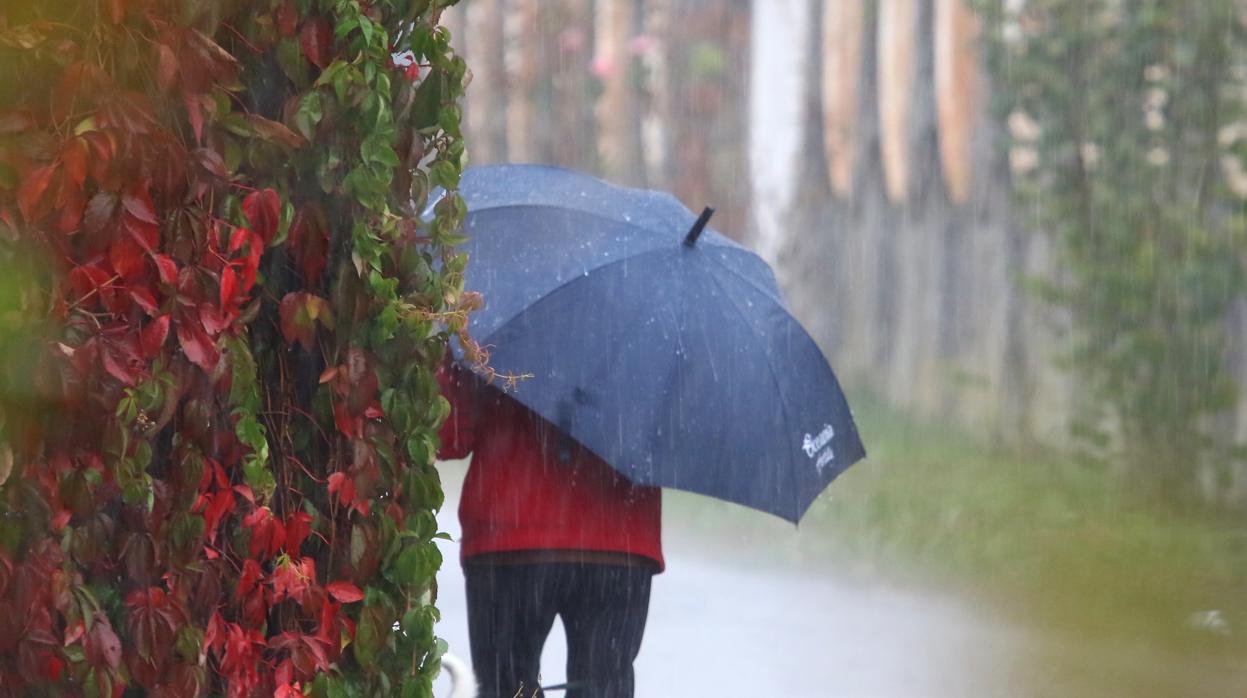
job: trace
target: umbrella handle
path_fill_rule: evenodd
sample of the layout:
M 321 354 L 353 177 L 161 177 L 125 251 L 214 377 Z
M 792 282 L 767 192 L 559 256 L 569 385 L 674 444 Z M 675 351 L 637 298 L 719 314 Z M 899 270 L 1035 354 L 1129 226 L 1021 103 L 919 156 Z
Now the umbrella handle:
M 697 240 L 705 228 L 710 218 L 714 214 L 714 209 L 706 206 L 687 234 L 683 244 L 688 247 L 694 247 Z

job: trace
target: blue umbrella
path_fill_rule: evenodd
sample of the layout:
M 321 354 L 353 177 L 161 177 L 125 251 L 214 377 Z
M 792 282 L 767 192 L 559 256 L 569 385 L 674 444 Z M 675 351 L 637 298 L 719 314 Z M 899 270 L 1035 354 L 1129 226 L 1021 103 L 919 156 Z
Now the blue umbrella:
M 532 374 L 512 396 L 553 423 L 635 483 L 687 490 L 746 505 L 796 522 L 831 481 L 866 453 L 837 380 L 818 346 L 785 308 L 772 271 L 760 257 L 705 226 L 711 210 L 697 218 L 669 194 L 618 187 L 584 174 L 547 166 L 505 165 L 468 169 L 459 187 L 468 205 L 466 288 L 482 293 L 485 306 L 472 316 L 472 335 L 491 351 L 491 367 L 502 373 Z

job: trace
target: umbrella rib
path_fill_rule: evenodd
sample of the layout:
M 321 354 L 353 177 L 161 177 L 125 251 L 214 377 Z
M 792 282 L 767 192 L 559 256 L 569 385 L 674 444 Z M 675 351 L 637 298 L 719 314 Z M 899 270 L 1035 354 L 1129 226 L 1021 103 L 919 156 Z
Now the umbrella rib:
M 780 399 L 780 407 L 785 425 L 789 422 L 789 413 L 786 396 L 776 374 L 774 366 L 767 355 L 764 362 L 767 366 L 768 374 L 775 386 L 776 392 Z M 754 323 L 750 321 L 750 316 L 742 309 L 737 301 L 719 279 L 711 274 L 706 276 L 721 289 L 730 302 L 735 310 L 746 324 L 753 327 Z M 799 488 L 796 482 L 796 468 L 790 468 L 794 480 L 792 489 L 794 498 L 793 505 L 793 511 L 799 514 L 801 509 Z M 792 457 L 790 452 L 787 462 L 791 465 Z
M 665 232 L 655 228 L 644 226 L 635 221 L 610 216 L 598 211 L 584 209 L 566 205 L 543 203 L 510 203 L 491 205 L 471 209 L 468 216 L 489 212 L 503 211 L 509 209 L 549 209 L 562 212 L 583 215 L 612 223 L 626 226 L 651 235 L 661 235 Z M 688 229 L 686 225 L 683 229 L 673 229 L 672 243 L 680 243 Z M 740 246 L 720 234 L 715 241 L 722 242 L 729 242 L 733 246 Z M 694 218 L 691 213 L 685 212 L 690 218 Z
M 563 282 L 546 292 L 542 293 L 539 297 L 499 323 L 494 331 L 488 336 L 482 339 L 482 344 L 487 344 L 490 338 L 507 327 L 510 323 L 536 305 L 549 298 L 575 283 L 585 278 L 590 274 L 595 274 L 623 263 L 634 261 L 652 254 L 663 252 L 665 248 L 654 248 L 636 254 L 625 256 L 589 270 L 586 274 L 577 275 Z
M 649 234 L 665 234 L 665 231 L 641 225 L 637 222 L 605 215 L 600 211 L 585 209 L 564 204 L 507 202 L 470 208 L 469 216 L 481 213 L 523 208 L 550 209 L 566 212 L 571 212 L 630 227 Z M 749 249 L 711 228 L 705 232 L 714 234 L 713 236 L 707 235 L 701 242 L 712 241 L 712 244 L 729 249 L 735 249 L 752 254 Z M 672 242 L 680 244 L 691 223 L 682 223 L 682 227 L 672 228 Z M 691 221 L 695 221 L 696 217 L 676 199 L 672 198 L 673 208 L 678 207 L 681 213 Z
M 782 294 L 776 281 L 776 287 L 773 292 L 759 284 L 753 279 L 734 268 L 724 263 L 722 259 L 712 258 L 715 263 L 727 271 L 751 286 L 760 293 L 778 301 L 785 310 L 787 309 L 783 301 Z M 757 257 L 756 253 L 744 248 L 730 248 L 744 253 L 748 256 Z M 769 264 L 766 268 L 770 269 Z

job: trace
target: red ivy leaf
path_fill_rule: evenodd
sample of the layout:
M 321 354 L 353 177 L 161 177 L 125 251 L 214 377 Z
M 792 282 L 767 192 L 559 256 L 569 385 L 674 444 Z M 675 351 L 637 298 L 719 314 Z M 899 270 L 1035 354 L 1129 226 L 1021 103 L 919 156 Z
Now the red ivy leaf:
M 234 509 L 235 501 L 232 491 L 225 489 L 213 494 L 204 512 L 205 531 L 210 542 L 215 541 L 218 527 L 225 515 Z
M 252 114 L 247 116 L 247 120 L 258 136 L 266 140 L 277 142 L 290 148 L 299 148 L 306 144 L 306 140 L 300 135 L 282 123 Z
M 328 476 L 328 492 L 331 494 L 338 492 L 341 488 L 346 474 L 342 472 L 334 472 Z
M 289 344 L 301 343 L 306 349 L 314 349 L 315 324 L 318 320 L 323 324 L 331 324 L 331 314 L 326 300 L 312 294 L 300 292 L 293 292 L 286 295 L 280 303 L 279 311 L 282 333 Z
M 298 208 L 291 223 L 289 239 L 291 255 L 309 287 L 317 286 L 326 267 L 329 244 L 328 222 L 323 210 L 319 205 L 314 204 Z
M 84 232 L 93 235 L 97 235 L 101 233 L 110 225 L 120 203 L 119 199 L 113 194 L 106 192 L 99 192 L 90 199 L 86 207 L 82 222 Z
M 126 385 L 133 385 L 140 375 L 142 362 L 130 336 L 118 339 L 104 339 L 101 343 L 100 356 L 105 369 L 110 374 Z
M 237 227 L 231 233 L 228 243 L 228 251 L 233 254 L 239 251 L 247 244 L 252 241 L 253 235 L 247 228 Z
M 172 286 L 176 284 L 178 277 L 178 268 L 176 262 L 170 257 L 164 254 L 157 253 L 154 257 L 160 279 L 162 283 Z
M 80 298 L 89 293 L 97 292 L 110 281 L 110 275 L 107 270 L 93 264 L 75 266 L 68 275 L 68 281 L 72 289 Z
M 51 521 L 52 529 L 57 532 L 62 531 L 68 524 L 72 517 L 72 512 L 68 510 L 59 510 L 53 517 Z
M 135 303 L 141 307 L 149 316 L 154 316 L 159 309 L 159 305 L 157 300 L 152 292 L 149 288 L 142 286 L 130 288 L 130 294 Z
M 188 358 L 206 372 L 211 373 L 218 363 L 219 355 L 215 346 L 211 339 L 203 329 L 187 322 L 179 322 L 176 332 L 180 345 Z
M 351 414 L 344 403 L 336 403 L 334 407 L 335 426 L 342 434 L 350 438 L 361 438 L 363 429 L 363 419 Z M 354 499 L 353 489 L 354 489 L 353 481 L 347 481 L 353 492 L 349 497 L 343 496 L 341 503 L 345 504 Z
M 322 70 L 330 64 L 333 52 L 333 41 L 332 28 L 328 20 L 324 18 L 316 18 L 304 24 L 300 32 L 300 43 L 304 54 L 307 59 Z
M 43 653 L 40 663 L 40 675 L 47 681 L 55 683 L 60 680 L 65 664 L 61 658 L 51 653 Z
M 136 195 L 126 195 L 122 201 L 126 213 L 125 222 L 126 229 L 137 243 L 147 252 L 153 252 L 160 242 L 159 225 L 149 194 L 145 191 L 141 191 Z
M 86 659 L 94 667 L 98 669 L 113 670 L 119 666 L 121 659 L 121 643 L 108 621 L 103 615 L 97 614 L 87 635 L 85 646 Z
M 33 221 L 36 217 L 38 205 L 48 187 L 56 168 L 54 164 L 38 168 L 27 176 L 19 190 L 17 196 L 19 209 L 26 221 Z
M 75 137 L 69 139 L 62 150 L 62 160 L 66 176 L 79 188 L 86 180 L 88 159 L 88 148 L 86 142 L 81 138 Z
M 257 587 L 264 574 L 258 563 L 254 560 L 249 558 L 243 562 L 243 567 L 242 572 L 235 590 L 235 599 L 240 601 L 251 594 Z
M 123 237 L 115 239 L 109 248 L 109 260 L 115 272 L 124 279 L 130 279 L 140 275 L 145 271 L 144 256 L 143 250 L 137 242 L 129 237 Z
M 333 598 L 342 603 L 352 603 L 362 600 L 364 596 L 362 591 L 355 585 L 346 581 L 339 581 L 326 584 L 326 590 Z
M 203 171 L 216 178 L 223 181 L 229 179 L 229 174 L 222 155 L 216 151 L 206 148 L 200 148 L 193 152 L 195 160 Z M 199 114 L 199 110 L 194 110 L 192 114 Z M 192 122 L 193 126 L 195 122 L 193 118 Z M 199 126 L 202 127 L 201 121 Z
M 173 50 L 165 43 L 155 43 L 156 57 L 156 73 L 158 86 L 163 90 L 168 91 L 172 89 L 175 83 L 178 70 L 178 62 Z
M 219 295 L 219 304 L 222 309 L 230 308 L 233 304 L 237 283 L 237 276 L 231 267 L 227 266 L 221 272 Z
M 285 541 L 286 531 L 285 526 L 275 518 L 271 510 L 266 507 L 259 507 L 244 519 L 243 524 L 251 530 L 250 543 L 250 555 L 258 559 L 271 558 L 280 550 Z
M 279 603 L 286 598 L 291 598 L 305 605 L 309 600 L 309 595 L 316 583 L 316 572 L 314 558 L 306 557 L 297 560 L 290 558 L 283 563 L 275 566 L 271 576 L 273 590 L 269 601 L 274 604 Z
M 158 222 L 150 196 L 144 190 L 139 190 L 138 194 L 128 195 L 123 198 L 123 203 L 127 212 L 133 217 L 139 221 L 157 226 Z
M 194 134 L 196 143 L 202 143 L 202 136 L 204 121 L 204 106 L 198 95 L 183 93 L 183 103 L 187 111 L 188 118 Z M 220 172 L 219 177 L 225 180 L 224 168 L 224 162 L 220 155 L 214 151 L 202 148 L 195 151 L 199 164 L 207 171 L 214 174 Z
M 183 615 L 163 589 L 154 587 L 133 592 L 125 600 L 130 612 L 127 619 L 128 634 L 140 658 L 150 663 L 152 668 L 159 669 L 168 658 L 172 650 L 177 631 L 185 622 Z M 148 685 L 155 684 L 155 677 L 149 677 Z
M 286 524 L 286 538 L 285 547 L 288 553 L 297 555 L 304 540 L 310 535 L 312 516 L 304 512 L 297 512 L 288 517 Z
M 278 686 L 274 694 L 274 698 L 308 698 L 298 687 L 289 683 L 284 683 Z
M 282 36 L 287 37 L 291 37 L 295 35 L 298 30 L 297 24 L 298 18 L 298 14 L 292 0 L 283 0 L 277 9 L 276 16 L 278 29 Z
M 155 318 L 144 327 L 141 333 L 140 345 L 142 356 L 146 359 L 150 359 L 158 355 L 167 338 L 170 324 L 170 316 L 166 314 Z
M 271 241 L 277 232 L 280 216 L 280 200 L 276 191 L 270 188 L 254 191 L 245 197 L 242 205 L 243 211 L 250 225 L 252 231 L 262 238 L 266 247 Z
M 55 208 L 57 212 L 57 228 L 60 232 L 68 234 L 78 229 L 82 216 L 85 203 L 83 196 L 81 184 L 76 183 L 69 179 L 69 175 L 66 173 L 61 176 L 59 191 L 56 201 Z

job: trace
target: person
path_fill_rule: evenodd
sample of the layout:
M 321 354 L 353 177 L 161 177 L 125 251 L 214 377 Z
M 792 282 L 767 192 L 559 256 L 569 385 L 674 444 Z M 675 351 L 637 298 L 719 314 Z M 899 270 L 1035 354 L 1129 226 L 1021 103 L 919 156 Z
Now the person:
M 453 409 L 441 431 L 441 459 L 472 457 L 464 482 L 459 509 L 461 528 L 461 563 L 465 573 L 470 653 L 483 698 L 527 698 L 543 695 L 539 684 L 541 652 L 556 616 L 562 619 L 567 639 L 567 698 L 631 698 L 634 694 L 634 661 L 640 649 L 648 612 L 652 576 L 665 568 L 661 546 L 661 489 L 632 484 L 606 463 L 506 393 L 488 385 L 470 370 L 450 363 L 439 372 L 439 382 Z

